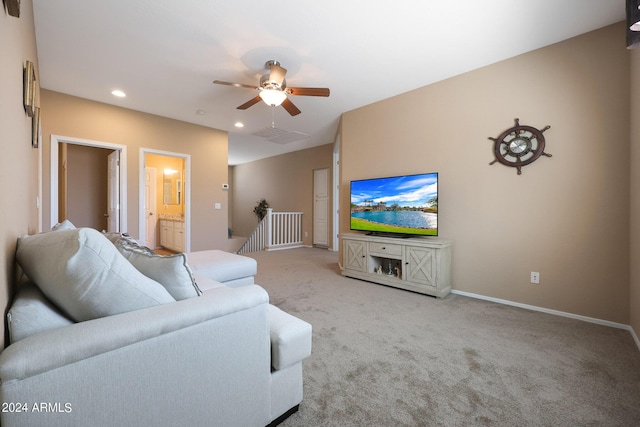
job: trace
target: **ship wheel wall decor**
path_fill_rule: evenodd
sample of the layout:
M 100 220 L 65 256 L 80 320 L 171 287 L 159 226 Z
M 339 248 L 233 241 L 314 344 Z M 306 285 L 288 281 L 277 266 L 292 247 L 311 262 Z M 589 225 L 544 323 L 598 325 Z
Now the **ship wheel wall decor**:
M 520 125 L 518 118 L 515 118 L 515 125 L 505 131 L 496 138 L 487 138 L 494 141 L 494 150 L 495 160 L 490 163 L 490 166 L 498 162 L 504 165 L 517 168 L 518 176 L 522 173 L 521 168 L 535 161 L 542 155 L 549 157 L 553 155 L 544 152 L 545 146 L 545 139 L 543 133 L 551 127 L 547 126 L 540 130 L 530 126 Z

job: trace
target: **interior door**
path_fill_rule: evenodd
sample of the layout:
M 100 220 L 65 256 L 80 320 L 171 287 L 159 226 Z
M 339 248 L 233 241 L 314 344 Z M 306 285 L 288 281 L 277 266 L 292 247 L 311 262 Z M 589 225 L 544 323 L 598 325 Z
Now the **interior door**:
M 329 212 L 328 207 L 329 196 L 328 173 L 328 169 L 318 169 L 314 170 L 314 200 L 313 235 L 313 244 L 317 246 L 328 247 L 328 216 Z
M 120 232 L 120 196 L 119 192 L 120 184 L 120 155 L 120 150 L 114 150 L 108 157 L 108 189 L 107 196 L 108 200 L 107 205 L 107 232 Z
M 156 168 L 149 167 L 145 167 L 145 239 L 146 239 L 145 243 L 147 247 L 154 249 L 156 248 L 156 239 L 157 221 L 158 221 L 156 213 L 157 187 L 157 180 L 156 182 L 157 173 Z

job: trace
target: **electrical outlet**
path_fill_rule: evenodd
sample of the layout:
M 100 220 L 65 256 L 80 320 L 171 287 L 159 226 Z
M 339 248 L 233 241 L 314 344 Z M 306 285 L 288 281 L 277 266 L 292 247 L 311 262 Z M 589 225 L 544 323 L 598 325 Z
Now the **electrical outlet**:
M 531 272 L 530 277 L 530 282 L 533 284 L 539 284 L 540 282 L 540 273 L 538 272 Z

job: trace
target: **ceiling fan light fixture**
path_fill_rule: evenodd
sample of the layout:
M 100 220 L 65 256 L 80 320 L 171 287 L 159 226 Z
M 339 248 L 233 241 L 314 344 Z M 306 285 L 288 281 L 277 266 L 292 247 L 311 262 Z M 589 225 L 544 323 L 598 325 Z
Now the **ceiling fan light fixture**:
M 627 23 L 626 40 L 627 48 L 630 49 L 640 48 L 640 0 L 626 0 L 626 13 Z
M 282 104 L 287 97 L 286 93 L 282 91 L 278 90 L 270 89 L 262 89 L 259 94 L 260 98 L 269 106 L 278 106 Z

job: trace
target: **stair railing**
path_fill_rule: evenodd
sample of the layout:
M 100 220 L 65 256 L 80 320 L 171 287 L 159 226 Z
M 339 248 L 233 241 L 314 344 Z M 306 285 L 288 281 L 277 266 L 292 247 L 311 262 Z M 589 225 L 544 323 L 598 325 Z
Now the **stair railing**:
M 265 216 L 252 233 L 247 240 L 236 253 L 241 254 L 252 252 L 288 249 L 303 246 L 302 235 L 302 212 L 273 212 L 272 208 L 268 208 Z

